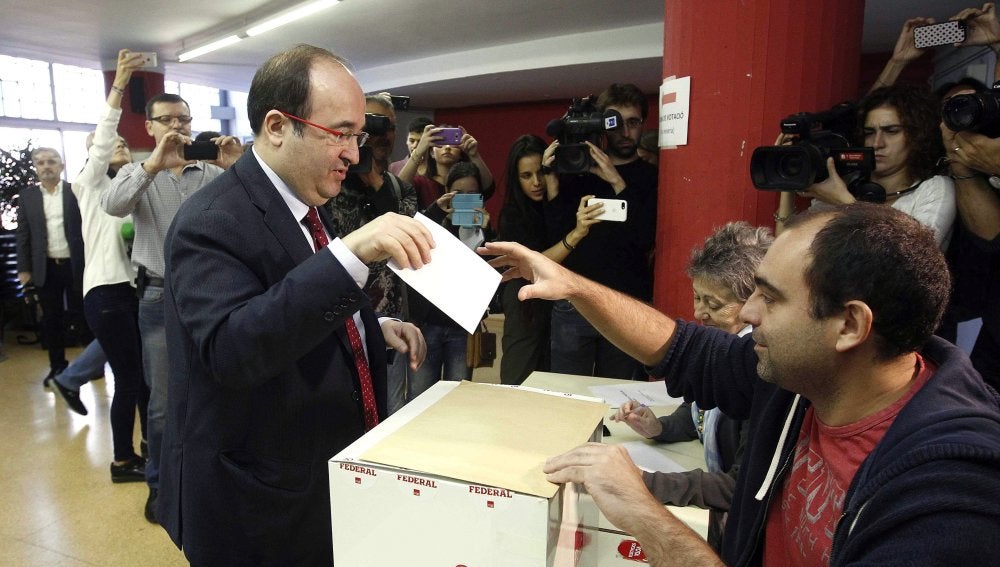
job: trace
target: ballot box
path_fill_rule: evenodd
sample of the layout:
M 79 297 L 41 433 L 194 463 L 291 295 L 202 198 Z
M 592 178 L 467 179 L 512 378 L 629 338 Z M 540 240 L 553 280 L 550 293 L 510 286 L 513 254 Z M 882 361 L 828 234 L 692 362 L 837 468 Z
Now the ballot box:
M 597 567 L 596 530 L 599 512 L 580 486 L 549 484 L 541 470 L 545 459 L 588 441 L 600 441 L 606 406 L 593 398 L 521 387 L 463 382 L 440 382 L 331 459 L 329 466 L 334 561 L 339 567 L 420 566 L 470 567 L 561 566 Z

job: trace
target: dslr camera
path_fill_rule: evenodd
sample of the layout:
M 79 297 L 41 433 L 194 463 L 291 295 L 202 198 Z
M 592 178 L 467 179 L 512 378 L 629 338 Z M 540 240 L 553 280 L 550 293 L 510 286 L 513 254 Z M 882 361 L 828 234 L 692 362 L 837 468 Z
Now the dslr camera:
M 618 129 L 624 125 L 621 115 L 616 111 L 610 110 L 603 113 L 597 109 L 594 95 L 583 98 L 574 98 L 569 108 L 562 118 L 551 121 L 545 131 L 561 143 L 555 152 L 554 167 L 557 173 L 579 174 L 588 172 L 596 165 L 590 156 L 589 149 L 585 142 L 590 142 L 600 147 L 606 131 Z
M 815 183 L 825 180 L 828 176 L 825 160 L 829 157 L 833 157 L 837 173 L 843 178 L 849 190 L 856 199 L 877 202 L 884 201 L 884 189 L 869 180 L 875 165 L 874 149 L 869 147 L 852 147 L 849 141 L 856 122 L 856 104 L 845 102 L 819 113 L 796 113 L 781 120 L 781 131 L 785 134 L 798 136 L 792 145 L 758 147 L 753 152 L 750 163 L 751 180 L 758 190 L 793 191 L 805 190 Z
M 370 113 L 365 113 L 365 123 L 363 130 L 371 135 L 372 137 L 383 136 L 387 133 L 390 126 L 390 121 L 388 117 Z M 359 148 L 359 163 L 350 165 L 348 169 L 349 173 L 367 173 L 371 171 L 372 165 L 372 148 L 367 145 Z
M 966 131 L 972 131 L 993 138 L 1000 137 L 1000 80 L 988 91 L 970 94 L 964 94 L 953 96 L 944 103 L 942 110 L 942 118 L 948 128 L 955 132 Z

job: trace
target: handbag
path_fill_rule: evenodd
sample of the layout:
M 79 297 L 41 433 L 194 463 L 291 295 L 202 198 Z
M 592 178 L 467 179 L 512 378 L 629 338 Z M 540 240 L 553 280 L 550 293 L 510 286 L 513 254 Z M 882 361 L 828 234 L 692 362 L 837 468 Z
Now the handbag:
M 467 344 L 466 359 L 467 367 L 472 368 L 492 367 L 496 356 L 497 339 L 496 334 L 488 331 L 484 321 L 481 321 L 476 331 L 467 337 Z

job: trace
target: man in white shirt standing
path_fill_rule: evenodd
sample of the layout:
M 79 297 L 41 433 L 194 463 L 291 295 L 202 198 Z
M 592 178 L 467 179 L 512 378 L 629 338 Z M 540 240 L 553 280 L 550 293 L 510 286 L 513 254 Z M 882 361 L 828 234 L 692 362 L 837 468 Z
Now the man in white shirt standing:
M 65 327 L 68 313 L 82 320 L 82 280 L 84 264 L 84 248 L 81 230 L 81 217 L 77 201 L 68 184 L 62 180 L 64 165 L 61 156 L 55 149 L 42 147 L 34 150 L 31 156 L 39 181 L 39 185 L 24 188 L 20 193 L 17 234 L 17 262 L 18 278 L 23 287 L 33 283 L 37 290 L 42 311 L 42 337 L 49 354 L 50 371 L 42 383 L 47 387 L 53 378 L 69 365 L 65 357 Z

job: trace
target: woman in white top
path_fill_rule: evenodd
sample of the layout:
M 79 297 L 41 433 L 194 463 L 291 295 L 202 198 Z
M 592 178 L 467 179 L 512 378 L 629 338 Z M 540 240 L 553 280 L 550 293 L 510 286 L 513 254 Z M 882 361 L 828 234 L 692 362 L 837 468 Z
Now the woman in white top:
M 938 161 L 944 154 L 940 131 L 940 102 L 927 88 L 913 85 L 899 84 L 874 90 L 860 101 L 858 111 L 861 145 L 875 149 L 875 167 L 870 179 L 885 191 L 884 202 L 916 219 L 934 231 L 936 240 L 942 250 L 947 248 L 956 214 L 956 205 L 953 182 L 948 176 L 934 174 Z M 814 198 L 813 208 L 854 202 L 856 198 L 834 169 L 832 159 L 827 160 L 829 178 L 797 194 Z M 793 210 L 793 193 L 783 193 L 776 219 L 780 233 L 784 221 Z
M 141 429 L 145 438 L 146 419 L 149 391 L 144 382 L 138 324 L 138 302 L 133 284 L 135 275 L 122 234 L 122 227 L 129 219 L 107 215 L 100 206 L 101 194 L 110 187 L 112 178 L 121 166 L 131 161 L 131 155 L 126 141 L 117 134 L 123 91 L 133 71 L 141 67 L 142 55 L 122 49 L 119 53 L 116 75 L 107 98 L 107 109 L 89 143 L 87 164 L 71 185 L 80 205 L 85 253 L 84 286 L 84 305 L 87 321 L 105 353 L 114 374 L 115 388 L 110 410 L 110 416 L 115 460 L 110 464 L 112 482 L 144 482 L 145 460 L 134 451 L 133 441 L 136 409 L 139 409 Z

